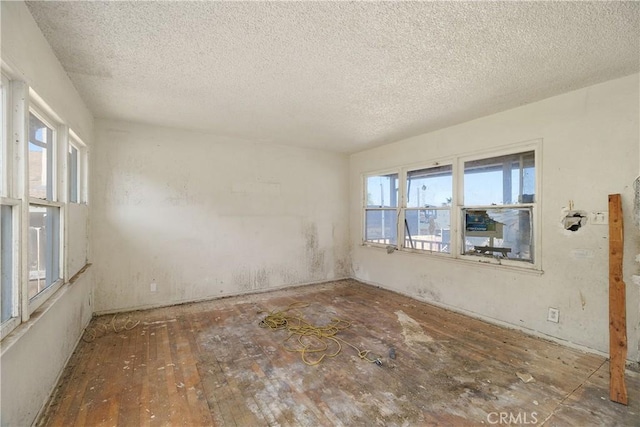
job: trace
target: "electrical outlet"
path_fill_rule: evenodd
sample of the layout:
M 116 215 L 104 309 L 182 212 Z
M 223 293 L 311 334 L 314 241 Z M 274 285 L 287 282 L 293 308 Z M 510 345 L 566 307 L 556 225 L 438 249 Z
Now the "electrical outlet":
M 157 292 L 157 284 L 154 282 L 153 281 L 150 285 L 150 292 L 155 293 L 153 292 Z
M 555 323 L 559 323 L 559 310 L 555 308 L 549 307 L 547 321 L 553 322 Z
M 607 225 L 608 223 L 608 216 L 609 216 L 607 211 L 601 211 L 599 212 L 591 212 L 589 220 L 590 220 L 591 224 L 598 225 Z

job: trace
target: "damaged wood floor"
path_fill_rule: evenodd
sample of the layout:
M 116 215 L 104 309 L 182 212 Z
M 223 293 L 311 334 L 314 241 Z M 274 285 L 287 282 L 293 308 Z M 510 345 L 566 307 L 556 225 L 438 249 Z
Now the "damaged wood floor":
M 80 342 L 37 425 L 48 426 L 413 426 L 537 425 L 556 426 L 636 426 L 640 425 L 640 374 L 627 370 L 628 408 L 608 400 L 608 368 L 607 359 L 486 323 L 351 280 L 346 280 L 261 294 L 229 298 L 119 315 L 114 322 L 120 328 L 140 322 L 134 329 L 103 334 L 91 342 Z M 346 345 L 338 356 L 309 367 L 300 360 L 300 354 L 286 351 L 282 342 L 288 333 L 260 328 L 258 324 L 267 311 L 283 308 L 296 300 L 311 303 L 301 314 L 315 323 L 327 323 L 335 316 L 352 321 L 352 326 L 340 333 L 342 338 L 380 357 L 382 367 L 359 358 L 356 351 Z M 112 322 L 112 315 L 92 319 L 91 327 Z M 517 374 L 526 379 L 529 374 L 535 381 L 525 383 Z M 389 348 L 395 348 L 395 359 L 389 358 Z

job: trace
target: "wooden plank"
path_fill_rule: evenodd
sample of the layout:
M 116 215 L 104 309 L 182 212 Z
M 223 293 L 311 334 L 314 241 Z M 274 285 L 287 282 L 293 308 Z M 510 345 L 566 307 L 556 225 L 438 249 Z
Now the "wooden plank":
M 609 199 L 609 320 L 610 342 L 610 400 L 627 405 L 628 399 L 625 381 L 625 363 L 627 352 L 625 284 L 623 280 L 623 251 L 624 241 L 622 207 L 620 194 L 610 194 Z
M 533 415 L 546 425 L 587 425 L 589 417 L 604 425 L 632 425 L 640 410 L 637 387 L 639 377 L 632 372 L 626 372 L 630 403 L 628 407 L 606 400 L 609 381 L 604 357 L 593 355 L 493 325 L 352 280 L 342 281 L 132 313 L 141 323 L 131 331 L 106 334 L 92 343 L 82 342 L 63 376 L 66 380 L 57 397 L 62 404 L 54 405 L 40 426 L 59 425 L 159 426 L 170 425 L 234 426 L 257 425 L 486 425 L 506 413 L 530 424 Z M 343 353 L 316 366 L 305 366 L 297 353 L 287 352 L 282 346 L 286 331 L 269 331 L 257 326 L 265 311 L 284 307 L 297 300 L 311 303 L 302 315 L 320 325 L 335 316 L 351 320 L 354 325 L 343 333 L 345 339 L 384 358 L 383 367 L 360 360 L 353 348 L 344 348 Z M 523 383 L 515 372 L 531 373 L 536 382 Z M 389 359 L 388 348 L 394 346 L 397 358 Z

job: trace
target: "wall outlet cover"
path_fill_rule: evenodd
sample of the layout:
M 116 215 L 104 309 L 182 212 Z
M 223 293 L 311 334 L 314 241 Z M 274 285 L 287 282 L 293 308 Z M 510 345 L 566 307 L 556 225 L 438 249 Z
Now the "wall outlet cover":
M 551 322 L 558 323 L 559 323 L 559 310 L 555 308 L 549 307 L 548 311 L 548 315 L 547 320 Z

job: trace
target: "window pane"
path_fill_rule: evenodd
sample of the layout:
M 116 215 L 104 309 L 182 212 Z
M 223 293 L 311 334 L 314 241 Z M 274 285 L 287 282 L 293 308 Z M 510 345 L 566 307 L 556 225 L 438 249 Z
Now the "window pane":
M 397 244 L 397 211 L 394 209 L 381 209 L 377 210 L 366 210 L 365 227 L 365 240 L 373 243 L 390 244 L 394 245 Z
M 13 280 L 13 233 L 12 206 L 2 205 L 0 208 L 0 249 L 1 293 L 0 297 L 1 315 L 1 322 L 3 323 L 14 316 L 14 305 L 15 307 Z
M 407 172 L 407 208 L 450 206 L 452 199 L 452 165 L 441 166 L 412 171 Z
M 59 221 L 60 209 L 56 207 L 47 207 L 30 205 L 28 254 L 29 274 L 29 298 L 32 298 L 53 284 L 60 278 L 59 259 Z
M 398 207 L 398 174 L 390 174 L 388 175 L 368 176 L 366 182 L 367 206 L 370 207 Z
M 78 149 L 71 145 L 69 145 L 68 165 L 69 175 L 69 201 L 73 203 L 78 203 L 78 193 L 79 193 L 78 189 L 80 180 L 78 175 L 79 171 L 79 162 Z
M 533 262 L 532 217 L 531 208 L 505 209 L 497 208 L 495 209 L 469 210 L 463 209 L 464 225 L 464 253 L 469 254 L 520 260 Z
M 528 203 L 533 203 L 535 198 L 535 158 L 534 151 L 466 162 L 465 161 L 464 178 L 464 205 L 494 205 Z
M 34 115 L 30 113 L 29 118 L 29 195 L 36 198 L 54 200 L 53 189 L 53 169 L 52 165 L 53 161 L 53 130 Z
M 405 212 L 405 240 L 404 247 L 414 249 L 446 253 L 450 253 L 450 209 L 407 209 Z

